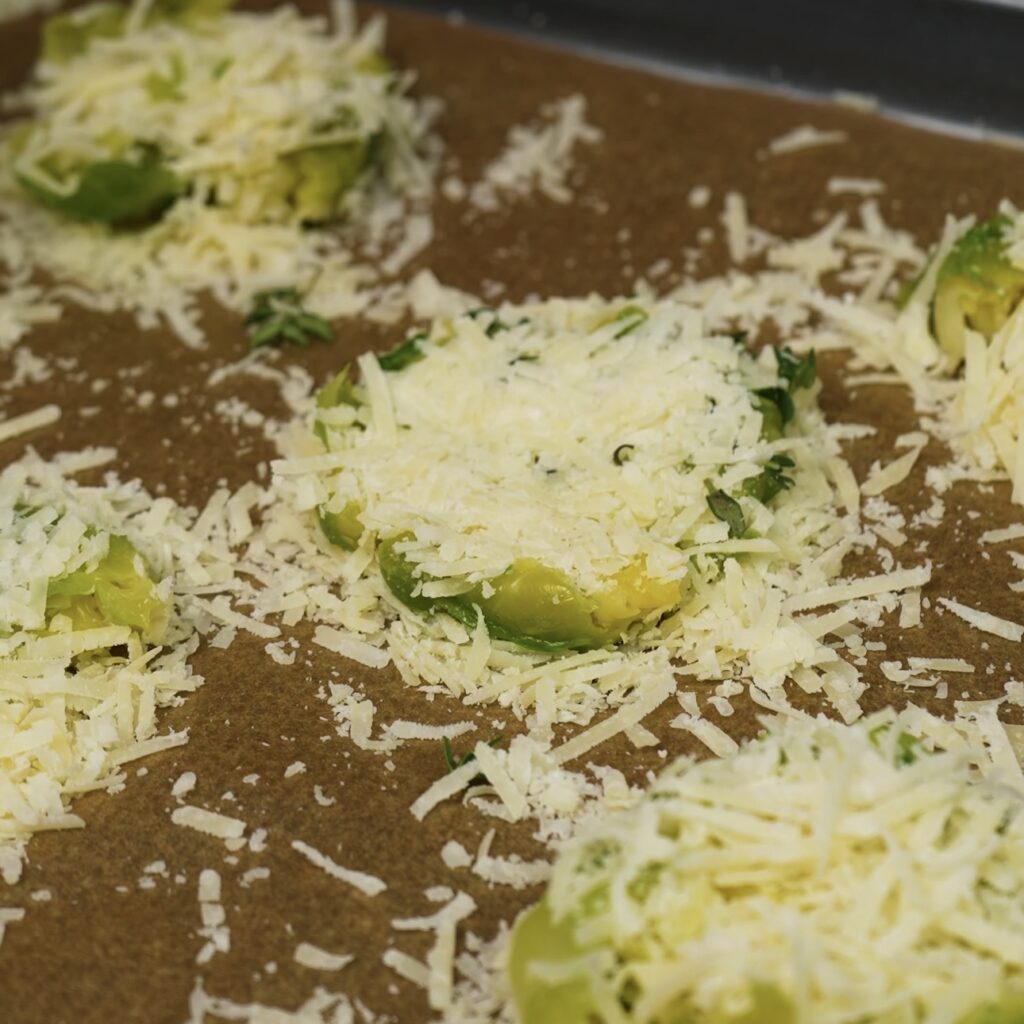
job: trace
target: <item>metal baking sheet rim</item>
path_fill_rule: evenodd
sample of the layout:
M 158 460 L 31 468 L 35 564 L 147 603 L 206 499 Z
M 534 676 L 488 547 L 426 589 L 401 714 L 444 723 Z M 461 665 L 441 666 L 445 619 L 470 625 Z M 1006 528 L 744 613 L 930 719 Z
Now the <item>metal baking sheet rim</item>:
M 751 64 L 751 49 L 743 49 L 744 60 L 713 46 L 698 56 L 682 47 L 669 54 L 672 44 L 650 42 L 665 17 L 693 8 L 705 13 L 713 6 L 733 15 L 780 7 L 800 10 L 808 27 L 822 27 L 840 5 L 819 0 L 725 0 L 618 0 L 467 0 L 459 5 L 431 0 L 386 0 L 387 5 L 431 13 L 454 24 L 469 23 L 513 36 L 550 49 L 569 51 L 603 62 L 702 85 L 755 90 L 767 94 L 820 103 L 831 102 L 877 114 L 912 127 L 971 140 L 1024 148 L 1024 79 L 1019 70 L 1019 54 L 1024 48 L 1024 0 L 857 0 L 853 4 L 883 37 L 895 21 L 905 33 L 918 25 L 928 44 L 944 38 L 952 61 L 957 43 L 967 37 L 970 47 L 963 76 L 941 84 L 904 76 L 902 96 L 897 90 L 873 87 L 863 78 L 849 75 L 826 80 L 819 71 L 772 55 L 762 42 L 751 43 L 757 66 Z M 893 67 L 900 56 L 890 50 L 861 54 L 864 65 Z M 608 38 L 628 17 L 632 30 Z M 1008 42 L 1018 53 L 1003 56 L 1002 46 Z M 937 53 L 931 65 L 949 63 Z M 750 27 L 741 38 L 746 40 L 756 31 Z M 858 43 L 871 44 L 873 40 L 861 35 Z M 964 30 L 949 32 L 952 21 Z M 927 17 L 942 14 L 932 23 Z

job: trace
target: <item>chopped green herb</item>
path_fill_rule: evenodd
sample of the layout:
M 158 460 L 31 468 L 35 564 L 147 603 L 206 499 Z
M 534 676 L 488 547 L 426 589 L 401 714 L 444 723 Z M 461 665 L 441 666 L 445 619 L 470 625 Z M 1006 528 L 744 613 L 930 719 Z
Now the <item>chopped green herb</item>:
M 333 332 L 329 323 L 319 316 L 309 313 L 302 307 L 300 293 L 294 288 L 279 288 L 260 292 L 255 297 L 253 311 L 246 317 L 245 326 L 253 329 L 250 334 L 251 347 L 255 348 L 284 341 L 307 347 L 313 338 L 328 342 L 333 340 Z
M 458 757 L 455 755 L 449 739 L 445 736 L 442 740 L 443 754 L 449 773 L 454 771 L 477 759 L 473 750 Z M 480 773 L 472 778 L 469 783 L 470 786 L 482 784 L 489 781 L 484 774 Z M 486 742 L 488 746 L 495 748 L 503 741 L 504 735 L 499 733 Z
M 427 332 L 419 332 L 408 338 L 394 349 L 378 356 L 378 362 L 382 369 L 388 372 L 396 372 L 426 357 L 419 343 L 427 339 Z
M 735 538 L 743 537 L 747 530 L 747 522 L 741 506 L 735 499 L 719 489 L 708 494 L 707 499 L 708 506 L 713 515 L 721 521 L 727 523 L 730 537 Z
M 898 759 L 901 764 L 908 765 L 913 763 L 919 758 L 922 751 L 922 747 L 919 740 L 907 732 L 901 732 L 897 739 L 897 753 Z
M 786 424 L 795 416 L 795 406 L 788 391 L 778 387 L 756 389 L 753 393 L 755 397 L 754 405 L 763 416 L 762 437 L 769 441 L 777 440 L 783 436 Z
M 793 486 L 793 480 L 783 472 L 796 466 L 794 462 L 788 455 L 776 454 L 770 458 L 759 475 L 748 479 L 744 482 L 743 493 L 754 498 L 763 504 L 770 502 L 777 494 Z
M 777 364 L 779 377 L 787 381 L 790 392 L 803 388 L 811 388 L 816 381 L 816 355 L 813 350 L 803 357 L 798 357 L 789 347 L 773 348 Z
M 880 739 L 890 728 L 890 723 L 884 722 L 874 727 L 869 731 L 868 736 L 869 740 L 877 747 L 879 744 Z
M 484 331 L 488 338 L 493 338 L 498 332 L 509 330 L 509 326 L 500 319 L 495 311 L 489 307 L 478 307 L 464 314 L 472 319 L 476 320 L 489 315 L 491 318 L 490 322 L 484 327 Z
M 594 332 L 610 326 L 614 326 L 618 328 L 613 335 L 613 340 L 617 340 L 628 335 L 648 319 L 648 314 L 641 306 L 634 304 L 630 304 L 623 307 L 616 312 L 600 316 L 593 324 L 590 331 Z
M 621 339 L 636 329 L 648 319 L 648 313 L 640 307 L 635 305 L 630 305 L 623 308 L 615 317 L 613 322 L 618 323 L 622 325 L 612 337 L 616 340 Z
M 734 330 L 726 333 L 737 346 L 745 347 L 749 336 L 749 332 L 745 330 Z
M 908 732 L 901 732 L 896 738 L 895 752 L 897 763 L 904 765 L 914 764 L 925 750 L 920 741 Z M 876 747 L 880 747 L 881 741 L 889 732 L 891 724 L 887 722 L 879 725 L 870 730 L 867 736 Z
M 783 424 L 788 424 L 793 418 L 795 414 L 795 406 L 789 393 L 784 389 L 777 387 L 758 388 L 754 393 L 761 399 L 776 406 L 779 411 Z

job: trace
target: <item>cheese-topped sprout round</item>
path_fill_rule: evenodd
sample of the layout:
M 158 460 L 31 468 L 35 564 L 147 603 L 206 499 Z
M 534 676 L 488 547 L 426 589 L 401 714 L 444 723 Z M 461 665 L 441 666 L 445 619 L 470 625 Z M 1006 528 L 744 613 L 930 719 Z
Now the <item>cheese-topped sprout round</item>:
M 930 326 L 935 339 L 948 357 L 953 368 L 959 367 L 965 356 L 967 330 L 975 331 L 988 341 L 1001 330 L 1024 298 L 1024 269 L 1014 257 L 1014 239 L 1019 230 L 1011 216 L 1001 214 L 970 227 L 957 237 L 934 271 L 934 283 L 930 298 Z M 914 281 L 905 296 L 908 301 L 915 293 L 920 281 Z
M 1024 1020 L 1024 796 L 993 781 L 975 782 L 963 755 L 928 751 L 890 711 L 853 726 L 807 719 L 779 727 L 723 760 L 677 760 L 633 808 L 592 824 L 562 848 L 544 899 L 521 916 L 512 934 L 508 963 L 509 985 L 521 1024 L 932 1024 L 1010 1024 Z
M 168 620 L 168 595 L 159 591 L 146 560 L 124 535 L 93 526 L 57 506 L 15 505 L 0 509 L 0 552 L 8 552 L 9 560 L 0 576 L 5 594 L 0 606 L 0 638 L 40 636 L 123 626 L 138 641 L 159 643 Z M 128 632 L 114 630 L 118 638 L 109 645 L 122 643 Z M 98 647 L 109 646 L 100 635 Z
M 739 338 L 706 331 L 700 313 L 675 303 L 601 302 L 595 300 L 478 311 L 436 322 L 384 356 L 366 355 L 331 381 L 319 395 L 314 430 L 329 454 L 314 484 L 323 536 L 341 552 L 362 548 L 400 608 L 426 619 L 448 615 L 471 631 L 482 621 L 492 639 L 543 652 L 593 649 L 680 629 L 680 615 L 701 616 L 710 591 L 735 575 L 731 560 L 769 572 L 813 551 L 837 523 L 821 461 L 832 448 L 815 404 L 815 358 L 778 348 L 752 357 Z
M 192 599 L 189 580 L 216 578 L 215 546 L 195 526 L 196 514 L 165 499 L 158 502 L 137 483 L 120 483 L 110 474 L 102 483 L 78 484 L 74 475 L 111 457 L 95 449 L 44 460 L 31 452 L 0 471 L 0 877 L 12 884 L 19 878 L 24 843 L 36 832 L 85 825 L 69 809 L 75 794 L 109 787 L 129 761 L 182 742 L 183 735 L 160 727 L 158 709 L 177 704 L 203 681 L 187 665 L 202 630 L 210 628 L 210 618 Z
M 321 19 L 303 19 L 290 7 L 269 14 L 225 13 L 231 0 L 135 0 L 134 4 L 100 3 L 53 16 L 44 27 L 42 54 L 26 94 L 32 118 L 17 129 L 10 142 L 15 180 L 37 201 L 69 218 L 121 227 L 141 226 L 157 220 L 182 197 L 229 212 L 234 220 L 248 224 L 323 223 L 343 216 L 357 205 L 363 185 L 380 176 L 400 189 L 423 171 L 415 152 L 426 129 L 419 107 L 404 95 L 406 82 L 378 51 L 382 40 L 379 24 L 354 37 L 343 25 L 332 35 Z
M 1015 265 L 1009 258 L 1008 217 L 997 216 L 966 231 L 956 242 L 941 264 L 937 274 L 932 310 L 932 322 L 936 337 L 943 349 L 958 363 L 963 359 L 965 348 L 965 330 L 969 328 L 979 332 L 988 340 L 1005 324 L 1024 295 L 1024 269 Z

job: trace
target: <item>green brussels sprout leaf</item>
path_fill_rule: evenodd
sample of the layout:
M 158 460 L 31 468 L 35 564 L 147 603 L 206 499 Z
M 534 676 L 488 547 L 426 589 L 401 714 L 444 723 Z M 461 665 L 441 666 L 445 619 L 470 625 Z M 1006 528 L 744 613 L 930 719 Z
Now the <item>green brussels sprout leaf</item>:
M 75 220 L 99 222 L 117 228 L 139 227 L 157 220 L 185 191 L 182 181 L 167 168 L 153 151 L 147 150 L 139 162 L 120 160 L 102 161 L 87 165 L 81 171 L 77 187 L 69 195 L 51 188 L 23 172 L 16 172 L 17 181 L 33 198 L 57 212 Z

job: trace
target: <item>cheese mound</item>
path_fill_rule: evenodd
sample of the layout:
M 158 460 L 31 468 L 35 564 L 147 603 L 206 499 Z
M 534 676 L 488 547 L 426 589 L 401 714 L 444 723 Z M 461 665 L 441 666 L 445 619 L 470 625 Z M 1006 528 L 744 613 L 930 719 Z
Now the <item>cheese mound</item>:
M 384 23 L 375 20 L 356 33 L 348 5 L 337 3 L 333 30 L 320 18 L 303 18 L 290 6 L 268 13 L 204 13 L 202 1 L 195 17 L 174 16 L 175 4 L 137 0 L 130 8 L 101 3 L 61 16 L 23 97 L 30 119 L 6 130 L 0 152 L 5 168 L 0 187 L 0 223 L 19 240 L 30 263 L 68 286 L 61 295 L 103 310 L 131 309 L 145 327 L 162 319 L 190 343 L 203 340 L 194 294 L 208 288 L 222 304 L 242 311 L 259 290 L 276 287 L 318 288 L 307 305 L 325 317 L 359 312 L 371 301 L 364 293 L 378 275 L 353 257 L 358 245 L 380 249 L 389 239 L 410 256 L 430 239 L 430 218 L 409 217 L 409 204 L 429 198 L 436 147 L 428 131 L 435 107 L 407 96 L 411 76 L 394 70 L 381 54 Z M 343 230 L 321 227 L 338 219 L 349 222 Z
M 188 588 L 230 578 L 230 569 L 205 553 L 209 545 L 192 527 L 192 517 L 168 499 L 154 500 L 138 486 L 107 481 L 103 486 L 80 486 L 72 475 L 107 461 L 112 453 L 99 451 L 45 462 L 30 454 L 0 472 L 0 875 L 10 882 L 18 880 L 25 841 L 36 831 L 80 827 L 85 823 L 68 809 L 73 795 L 123 783 L 122 765 L 141 756 L 186 742 L 187 733 L 157 733 L 156 710 L 178 702 L 202 682 L 186 662 L 198 644 L 198 630 L 209 626 L 189 607 Z
M 952 476 L 977 480 L 1011 479 L 1013 502 L 1024 503 L 1024 301 L 1024 213 L 1005 201 L 996 217 L 977 224 L 973 218 L 948 218 L 940 241 L 898 305 L 887 303 L 858 307 L 828 299 L 820 303 L 828 327 L 837 327 L 862 361 L 876 369 L 893 368 L 912 391 L 919 410 L 927 415 L 927 425 L 952 448 L 957 459 Z
M 928 749 L 911 735 L 901 717 L 890 710 L 849 728 L 820 718 L 789 721 L 722 760 L 679 760 L 657 779 L 639 805 L 589 825 L 561 850 L 545 899 L 518 922 L 510 953 L 510 982 L 523 1024 L 565 1020 L 739 1022 L 771 1020 L 774 1024 L 1017 1021 L 1024 1007 L 1024 798 L 995 780 L 974 781 L 965 756 Z
M 703 679 L 741 673 L 773 695 L 799 670 L 803 688 L 832 695 L 852 718 L 861 685 L 853 668 L 792 613 L 846 598 L 827 589 L 858 535 L 855 513 L 842 514 L 836 496 L 839 445 L 814 404 L 815 388 L 794 386 L 795 358 L 765 351 L 756 360 L 734 338 L 709 331 L 700 310 L 676 303 L 606 302 L 594 298 L 479 311 L 435 323 L 390 354 L 360 356 L 358 383 L 344 371 L 320 393 L 314 431 L 275 464 L 275 488 L 287 506 L 321 522 L 341 578 L 346 628 L 387 649 L 407 680 L 442 685 L 474 702 L 495 699 L 528 708 L 553 676 L 560 712 L 584 720 L 595 693 L 617 698 L 671 682 L 672 662 Z M 852 596 L 875 594 L 902 586 L 898 574 Z M 355 645 L 325 633 L 317 641 L 351 656 Z
M 983 316 L 977 317 L 964 332 L 963 370 L 954 387 L 938 394 L 948 402 L 953 448 L 984 473 L 996 472 L 1009 476 L 1013 484 L 1012 501 L 1024 504 L 1024 305 L 1020 302 L 1024 289 L 1024 214 L 1008 204 L 1004 204 L 1001 219 L 1005 246 L 1002 270 L 1007 282 L 985 282 L 985 292 L 995 298 L 993 314 L 1006 320 L 992 319 L 990 335 Z M 932 294 L 932 307 L 936 308 L 938 294 Z M 916 295 L 915 305 L 923 301 L 923 296 Z

